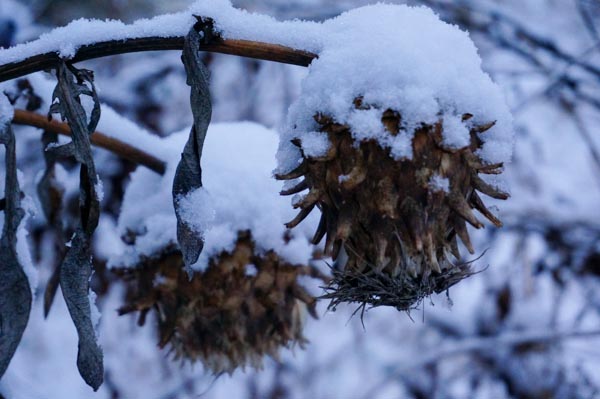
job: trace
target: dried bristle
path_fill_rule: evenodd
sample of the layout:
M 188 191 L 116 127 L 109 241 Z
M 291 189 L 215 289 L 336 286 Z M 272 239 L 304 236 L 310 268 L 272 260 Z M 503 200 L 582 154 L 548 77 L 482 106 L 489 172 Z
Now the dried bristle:
M 468 270 L 457 270 L 449 256 L 459 257 L 457 239 L 461 239 L 469 251 L 474 253 L 466 228 L 466 222 L 478 229 L 484 226 L 473 213 L 474 208 L 498 227 L 502 223 L 486 208 L 476 191 L 503 200 L 509 196 L 480 178 L 479 173 L 496 174 L 501 172 L 502 164 L 488 165 L 476 155 L 483 142 L 479 137 L 492 127 L 493 122 L 472 127 L 470 145 L 460 149 L 445 148 L 443 144 L 443 121 L 430 125 L 425 124 L 414 132 L 412 159 L 394 160 L 388 148 L 382 148 L 376 140 L 367 140 L 356 143 L 348 126 L 339 124 L 327 115 L 317 114 L 314 119 L 320 124 L 320 131 L 327 135 L 331 145 L 326 155 L 316 158 L 303 155 L 303 162 L 292 175 L 296 178 L 301 175 L 304 179 L 300 186 L 308 188 L 307 200 L 299 203 L 300 213 L 288 226 L 293 227 L 306 217 L 315 206 L 321 210 L 322 216 L 314 242 L 326 238 L 325 252 L 335 260 L 343 246 L 348 256 L 343 273 L 335 275 L 334 282 L 345 301 L 381 305 L 381 301 L 360 293 L 360 285 L 369 286 L 365 279 L 372 278 L 373 285 L 381 288 L 382 282 L 394 281 L 386 286 L 394 291 L 392 298 L 404 298 L 394 303 L 391 299 L 384 303 L 406 310 L 426 296 L 455 283 L 458 276 L 469 276 Z M 382 116 L 382 123 L 390 135 L 407 134 L 401 131 L 401 114 L 387 109 Z M 436 176 L 449 179 L 449 191 L 432 186 L 431 180 Z M 357 109 L 374 108 L 357 99 L 354 104 Z M 335 299 L 335 291 L 329 290 L 328 297 Z M 470 119 L 473 115 L 465 114 L 462 121 Z M 279 175 L 280 180 L 289 179 L 287 175 Z
M 264 355 L 276 357 L 280 348 L 297 344 L 301 346 L 307 342 L 302 333 L 304 314 L 306 309 L 316 318 L 315 306 L 316 300 L 298 282 L 298 276 L 307 275 L 324 279 L 317 271 L 307 266 L 293 265 L 283 261 L 274 251 L 258 254 L 249 232 L 240 232 L 234 249 L 230 252 L 223 252 L 210 260 L 207 270 L 202 273 L 195 273 L 190 281 L 185 271 L 180 251 L 172 249 L 164 251 L 161 256 L 145 260 L 136 269 L 121 269 L 117 272 L 131 283 L 128 285 L 127 304 L 120 309 L 120 314 L 139 311 L 141 325 L 148 310 L 154 309 L 157 315 L 160 346 L 170 345 L 178 359 L 202 362 L 206 368 L 217 374 L 224 372 L 232 373 L 236 368 L 250 366 L 260 369 Z M 248 272 L 249 265 L 254 265 L 256 272 Z

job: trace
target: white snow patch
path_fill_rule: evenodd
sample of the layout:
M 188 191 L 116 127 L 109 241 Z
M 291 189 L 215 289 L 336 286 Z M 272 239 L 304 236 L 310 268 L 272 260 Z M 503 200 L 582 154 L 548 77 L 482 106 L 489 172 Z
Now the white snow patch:
M 102 181 L 98 175 L 97 177 L 97 182 L 95 185 L 95 190 L 97 199 L 100 203 L 104 198 L 104 189 Z
M 197 233 L 202 236 L 204 236 L 206 231 L 211 228 L 210 227 L 215 218 L 215 212 L 212 200 L 207 190 L 203 188 L 200 188 L 191 192 L 185 196 L 180 196 L 178 200 L 179 210 L 179 215 L 185 223 Z
M 34 296 L 38 285 L 39 280 L 38 271 L 34 265 L 30 250 L 28 241 L 29 231 L 27 230 L 28 220 L 36 215 L 37 211 L 35 203 L 31 197 L 27 196 L 21 200 L 21 208 L 25 211 L 25 215 L 18 228 L 17 233 L 17 239 L 16 248 L 18 260 L 24 271 L 28 279 L 31 291 Z M 19 176 L 19 180 L 22 182 L 23 178 Z
M 318 222 L 317 211 L 290 233 L 292 239 L 286 243 L 284 224 L 294 218 L 296 212 L 289 204 L 289 200 L 279 195 L 279 183 L 272 177 L 278 138 L 275 132 L 253 123 L 212 124 L 209 128 L 203 151 L 202 165 L 203 171 L 203 188 L 180 199 L 185 220 L 205 239 L 203 251 L 194 269 L 203 270 L 207 267 L 209 258 L 223 251 L 233 250 L 238 231 L 250 230 L 259 251 L 274 250 L 291 263 L 308 263 L 315 248 L 308 241 Z M 124 236 L 129 231 L 137 234 L 135 243 L 109 260 L 109 266 L 134 266 L 142 256 L 154 256 L 167 246 L 176 244 L 176 219 L 171 196 L 172 182 L 181 151 L 188 137 L 189 129 L 160 140 L 160 147 L 163 157 L 168 163 L 165 175 L 161 176 L 145 168 L 140 168 L 131 175 L 131 182 L 126 191 L 118 224 L 119 233 Z
M 88 299 L 90 304 L 91 314 L 91 320 L 95 335 L 97 339 L 99 335 L 98 329 L 101 317 L 101 313 L 99 309 L 96 304 L 97 295 L 92 289 L 88 289 Z
M 256 276 L 258 272 L 256 265 L 252 264 L 248 264 L 245 268 L 245 275 L 251 277 Z
M 443 145 L 451 149 L 458 149 L 466 147 L 470 144 L 470 134 L 469 129 L 459 116 L 455 115 L 445 115 L 443 122 Z
M 82 46 L 107 41 L 149 37 L 180 37 L 186 35 L 196 21 L 194 15 L 214 18 L 215 27 L 224 39 L 239 39 L 264 41 L 317 52 L 320 47 L 321 25 L 315 22 L 295 21 L 280 22 L 269 16 L 250 13 L 244 10 L 234 8 L 229 0 L 212 0 L 210 1 L 198 1 L 182 12 L 162 15 L 149 19 L 141 19 L 129 24 L 116 20 L 79 19 L 42 35 L 39 39 L 0 51 L 0 64 L 18 62 L 34 55 L 55 52 L 64 58 L 72 58 Z
M 0 129 L 4 128 L 11 123 L 14 115 L 14 111 L 13 107 L 10 103 L 5 95 L 0 92 Z
M 309 157 L 320 157 L 325 156 L 330 148 L 331 144 L 326 134 L 321 132 L 308 132 L 302 136 L 301 147 L 305 155 Z
M 451 192 L 450 191 L 450 183 L 449 179 L 436 174 L 432 176 L 429 183 L 429 187 L 435 191 L 441 191 L 447 193 Z
M 301 96 L 290 108 L 278 155 L 278 172 L 287 172 L 299 161 L 300 151 L 289 142 L 298 137 L 301 142 L 319 128 L 312 116 L 320 113 L 333 118 L 337 123 L 349 125 L 356 141 L 376 139 L 383 148 L 391 148 L 391 155 L 397 159 L 412 158 L 411 140 L 417 127 L 442 121 L 444 143 L 453 148 L 461 148 L 469 143 L 469 128 L 460 118 L 467 113 L 474 115 L 468 122 L 475 125 L 496 121 L 496 125 L 481 136 L 484 143 L 479 153 L 487 163 L 507 162 L 511 156 L 513 140 L 512 118 L 500 89 L 481 68 L 481 60 L 475 47 L 468 34 L 457 27 L 444 22 L 428 8 L 399 5 L 377 4 L 352 10 L 322 23 L 322 29 L 327 33 L 322 39 L 322 49 L 309 68 L 309 73 L 302 83 Z M 388 109 L 393 109 L 401 115 L 401 130 L 395 137 L 388 133 L 381 122 L 381 114 Z M 360 96 L 364 106 L 357 109 L 353 101 Z

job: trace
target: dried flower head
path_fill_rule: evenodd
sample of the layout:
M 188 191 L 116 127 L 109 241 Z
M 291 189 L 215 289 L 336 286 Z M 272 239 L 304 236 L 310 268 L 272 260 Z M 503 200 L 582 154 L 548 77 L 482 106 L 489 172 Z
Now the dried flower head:
M 292 195 L 309 188 L 309 192 L 293 204 L 301 211 L 287 226 L 291 228 L 297 225 L 316 207 L 322 211 L 321 220 L 313 239 L 314 245 L 326 237 L 325 252 L 336 260 L 344 248 L 343 270 L 337 271 L 325 297 L 332 299 L 332 306 L 344 301 L 373 305 L 390 305 L 402 310 L 409 310 L 430 294 L 442 291 L 471 274 L 469 264 L 454 264 L 460 257 L 457 240 L 461 240 L 470 253 L 475 253 L 466 228 L 467 223 L 476 228 L 484 227 L 472 211 L 477 210 L 497 227 L 503 225 L 485 206 L 479 193 L 505 200 L 508 195 L 482 179 L 479 174 L 500 174 L 503 164 L 487 164 L 476 154 L 482 143 L 481 137 L 494 123 L 476 125 L 469 122 L 473 115 L 463 114 L 461 122 L 470 128 L 470 142 L 459 148 L 447 145 L 444 140 L 445 121 L 441 118 L 436 124 L 423 124 L 415 130 L 412 142 L 412 158 L 395 159 L 376 139 L 356 140 L 357 135 L 347 126 L 326 115 L 316 114 L 315 119 L 319 126 L 318 133 L 325 136 L 329 143 L 327 151 L 317 155 L 308 155 L 301 136 L 292 142 L 302 151 L 302 163 L 291 172 L 277 175 L 279 179 L 287 180 L 305 178 L 295 186 L 283 191 L 282 195 Z M 408 133 L 401 128 L 401 114 L 391 109 L 381 110 L 381 123 L 390 136 Z M 363 104 L 361 97 L 354 103 L 356 110 L 371 110 L 377 107 Z
M 196 272 L 190 279 L 184 269 L 181 253 L 177 249 L 164 250 L 160 256 L 144 259 L 141 265 L 133 269 L 118 269 L 117 273 L 130 282 L 125 306 L 120 309 L 121 314 L 140 311 L 139 323 L 144 324 L 147 313 L 152 309 L 156 310 L 160 347 L 170 346 L 178 359 L 201 362 L 216 375 L 225 372 L 231 373 L 238 367 L 252 366 L 260 369 L 264 355 L 276 358 L 281 347 L 302 346 L 307 342 L 302 333 L 306 309 L 316 319 L 315 305 L 317 301 L 298 283 L 298 278 L 305 275 L 325 279 L 318 271 L 308 266 L 293 265 L 283 260 L 273 250 L 262 253 L 256 250 L 254 241 L 248 231 L 239 232 L 234 248 L 230 251 L 224 251 L 210 259 L 208 268 L 203 272 Z

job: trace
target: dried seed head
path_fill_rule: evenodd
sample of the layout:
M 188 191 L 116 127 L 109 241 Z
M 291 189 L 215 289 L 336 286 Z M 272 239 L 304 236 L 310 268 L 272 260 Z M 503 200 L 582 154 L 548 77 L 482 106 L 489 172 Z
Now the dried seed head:
M 298 203 L 300 213 L 287 227 L 294 227 L 317 206 L 321 211 L 321 221 L 314 238 L 314 244 L 326 237 L 325 252 L 336 260 L 344 247 L 347 260 L 343 261 L 343 271 L 337 272 L 326 296 L 332 299 L 332 306 L 343 301 L 374 305 L 392 305 L 403 311 L 412 308 L 428 295 L 442 291 L 470 274 L 469 265 L 454 265 L 452 257 L 459 258 L 457 239 L 461 240 L 470 252 L 474 252 L 466 227 L 467 223 L 476 228 L 484 227 L 474 213 L 474 208 L 496 226 L 501 226 L 501 222 L 486 208 L 477 191 L 498 199 L 506 199 L 508 195 L 481 179 L 478 174 L 499 174 L 503 164 L 488 165 L 476 154 L 483 143 L 481 137 L 495 124 L 470 125 L 471 114 L 465 114 L 459 122 L 470 128 L 470 142 L 459 148 L 445 144 L 445 119 L 433 124 L 423 124 L 415 130 L 412 142 L 412 158 L 394 159 L 389 148 L 384 148 L 376 139 L 358 140 L 361 135 L 326 115 L 318 114 L 314 117 L 319 126 L 319 132 L 330 141 L 327 153 L 316 156 L 308 155 L 301 136 L 293 142 L 302 152 L 302 162 L 293 173 L 276 176 L 284 180 L 301 176 L 305 179 L 297 186 L 310 189 L 304 200 Z M 390 109 L 381 112 L 381 123 L 390 136 L 408 135 L 402 128 L 401 114 Z M 357 110 L 377 110 L 375 106 L 366 104 L 358 97 L 353 104 Z
M 273 251 L 258 253 L 249 231 L 239 232 L 233 251 L 224 251 L 210 259 L 208 268 L 203 273 L 195 273 L 190 280 L 184 269 L 181 254 L 177 249 L 165 250 L 160 256 L 146 259 L 136 269 L 118 269 L 118 273 L 130 282 L 127 297 L 127 304 L 120 309 L 121 314 L 140 311 L 140 324 L 144 324 L 146 313 L 152 309 L 156 310 L 161 348 L 169 344 L 178 359 L 202 362 L 206 368 L 217 374 L 224 372 L 232 373 L 236 368 L 248 366 L 261 368 L 264 354 L 276 358 L 281 347 L 302 346 L 307 342 L 302 333 L 306 309 L 314 318 L 316 300 L 298 282 L 298 277 L 304 275 L 325 278 L 314 269 L 285 262 Z

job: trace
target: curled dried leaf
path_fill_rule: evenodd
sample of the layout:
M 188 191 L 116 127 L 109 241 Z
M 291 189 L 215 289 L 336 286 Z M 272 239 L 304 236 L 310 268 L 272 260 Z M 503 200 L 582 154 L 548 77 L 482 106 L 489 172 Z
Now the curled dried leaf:
M 27 276 L 19 262 L 16 249 L 17 239 L 17 231 L 25 213 L 20 205 L 20 192 L 17 173 L 14 136 L 10 124 L 0 126 L 0 143 L 4 144 L 6 151 L 5 159 L 6 165 L 4 222 L 2 234 L 0 241 L 0 378 L 3 376 L 20 342 L 30 314 L 32 299 L 32 294 Z
M 187 82 L 191 87 L 190 100 L 194 121 L 188 140 L 183 150 L 180 161 L 177 167 L 173 184 L 173 201 L 176 212 L 177 222 L 177 239 L 182 252 L 185 264 L 188 268 L 197 261 L 203 247 L 203 239 L 201 235 L 190 227 L 182 217 L 179 211 L 179 199 L 202 187 L 202 172 L 200 164 L 203 146 L 212 112 L 212 108 L 209 89 L 209 71 L 203 63 L 199 52 L 201 43 L 208 37 L 208 32 L 212 32 L 212 25 L 202 25 L 204 36 L 201 37 L 197 26 L 193 27 L 186 37 L 182 58 L 187 76 Z

